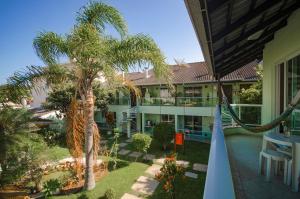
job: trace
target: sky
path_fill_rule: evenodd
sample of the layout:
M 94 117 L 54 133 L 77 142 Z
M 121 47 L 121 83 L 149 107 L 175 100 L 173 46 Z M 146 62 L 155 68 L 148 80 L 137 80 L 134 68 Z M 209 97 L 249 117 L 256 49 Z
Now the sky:
M 7 78 L 17 71 L 23 70 L 27 65 L 45 65 L 37 56 L 32 46 L 33 40 L 38 33 L 42 31 L 52 31 L 61 34 L 67 34 L 74 26 L 76 14 L 82 6 L 87 4 L 90 0 L 1 0 L 0 6 L 0 84 L 5 83 Z M 129 34 L 143 33 L 152 37 L 165 55 L 168 64 L 175 64 L 174 59 L 183 60 L 187 63 L 191 62 L 202 61 L 203 57 L 201 50 L 183 0 L 103 0 L 103 2 L 112 5 L 120 11 L 126 21 L 128 26 Z M 111 34 L 115 34 L 112 30 Z

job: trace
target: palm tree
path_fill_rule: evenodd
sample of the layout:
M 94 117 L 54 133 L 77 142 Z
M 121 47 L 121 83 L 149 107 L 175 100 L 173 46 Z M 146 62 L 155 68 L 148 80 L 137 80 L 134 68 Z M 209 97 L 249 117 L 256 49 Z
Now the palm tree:
M 50 84 L 56 84 L 65 81 L 71 81 L 76 87 L 84 106 L 85 132 L 85 149 L 86 159 L 85 182 L 85 188 L 88 190 L 94 189 L 95 185 L 93 170 L 93 136 L 94 114 L 94 98 L 92 85 L 100 74 L 105 77 L 108 82 L 112 82 L 116 76 L 116 71 L 127 71 L 131 68 L 136 67 L 140 67 L 144 64 L 152 65 L 155 75 L 170 84 L 170 73 L 166 64 L 165 59 L 160 50 L 153 40 L 149 36 L 141 34 L 135 35 L 128 35 L 126 23 L 119 12 L 115 8 L 100 2 L 92 2 L 83 7 L 77 15 L 76 23 L 72 31 L 68 34 L 64 36 L 51 32 L 40 32 L 34 40 L 33 45 L 37 54 L 44 62 L 49 67 L 29 66 L 25 72 L 19 72 L 9 79 L 9 84 L 14 86 L 15 89 L 33 88 L 38 81 L 43 80 Z M 116 39 L 105 32 L 107 25 L 111 26 L 120 34 Z M 66 56 L 70 61 L 73 67 L 66 65 L 59 65 L 59 59 Z

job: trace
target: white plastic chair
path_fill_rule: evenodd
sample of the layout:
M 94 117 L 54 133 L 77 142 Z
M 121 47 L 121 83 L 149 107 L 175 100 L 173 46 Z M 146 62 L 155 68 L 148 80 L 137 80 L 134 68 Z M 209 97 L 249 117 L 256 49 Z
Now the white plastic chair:
M 259 174 L 263 173 L 262 172 L 262 170 L 263 158 L 267 160 L 266 167 L 266 181 L 270 181 L 270 180 L 272 161 L 275 161 L 275 174 L 277 174 L 278 170 L 278 166 L 280 162 L 283 162 L 284 164 L 284 183 L 288 185 L 290 185 L 291 179 L 292 161 L 290 157 L 284 154 L 277 151 L 271 150 L 272 149 L 268 149 L 260 152 L 259 163 Z

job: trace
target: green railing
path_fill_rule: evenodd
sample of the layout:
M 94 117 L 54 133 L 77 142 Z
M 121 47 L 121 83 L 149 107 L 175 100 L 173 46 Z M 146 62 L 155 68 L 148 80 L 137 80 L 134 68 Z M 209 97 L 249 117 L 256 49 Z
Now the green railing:
M 140 103 L 141 106 L 173 106 L 192 107 L 213 107 L 216 105 L 217 99 L 215 98 L 194 97 L 179 97 L 159 98 L 154 98 L 150 97 L 152 98 L 141 98 Z
M 140 103 L 140 105 L 145 106 L 174 106 L 176 103 L 176 101 L 174 97 L 166 98 L 156 98 L 150 97 L 152 98 L 141 98 Z
M 112 98 L 109 104 L 112 105 L 129 105 L 130 103 L 130 98 L 128 97 L 121 97 L 117 98 Z

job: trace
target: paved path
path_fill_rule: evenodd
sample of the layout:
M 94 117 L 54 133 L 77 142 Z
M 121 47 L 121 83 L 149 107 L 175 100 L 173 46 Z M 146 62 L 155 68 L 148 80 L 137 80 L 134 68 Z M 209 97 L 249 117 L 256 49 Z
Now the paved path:
M 271 182 L 266 182 L 264 176 L 258 175 L 258 163 L 259 153 L 261 149 L 262 143 L 262 137 L 255 136 L 239 135 L 234 135 L 226 137 L 226 143 L 229 155 L 231 168 L 234 181 L 234 185 L 237 199 L 282 199 L 286 198 L 291 199 L 300 199 L 300 193 L 295 193 L 291 191 L 291 187 L 284 185 L 283 182 L 282 176 L 274 177 L 271 180 Z
M 134 194 L 125 193 L 121 198 L 122 199 L 141 199 L 141 196 L 139 195 L 147 196 L 152 195 L 159 184 L 159 182 L 154 179 L 156 174 L 160 172 L 161 165 L 154 164 L 147 168 L 147 169 L 145 172 L 145 176 L 140 176 L 132 186 L 131 188 L 134 193 Z

